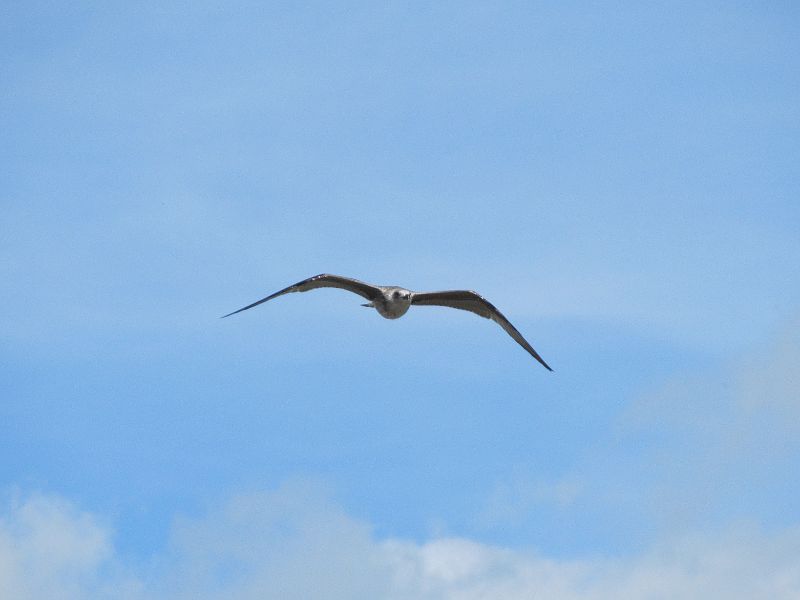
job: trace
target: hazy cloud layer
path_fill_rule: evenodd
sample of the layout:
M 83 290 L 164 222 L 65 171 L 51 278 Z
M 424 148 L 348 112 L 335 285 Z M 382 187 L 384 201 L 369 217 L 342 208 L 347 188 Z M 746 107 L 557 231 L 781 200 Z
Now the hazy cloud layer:
M 800 320 L 787 322 L 771 341 L 725 365 L 705 373 L 678 377 L 641 397 L 622 410 L 613 428 L 599 433 L 598 440 L 571 469 L 548 481 L 522 471 L 495 486 L 476 522 L 486 529 L 535 524 L 557 519 L 565 523 L 565 528 L 575 528 L 577 523 L 586 528 L 604 524 L 604 536 L 618 536 L 624 548 L 625 540 L 650 541 L 669 531 L 711 531 L 736 521 L 752 519 L 781 528 L 797 524 L 797 514 L 793 507 L 800 488 L 793 473 L 800 455 L 798 428 L 800 421 Z

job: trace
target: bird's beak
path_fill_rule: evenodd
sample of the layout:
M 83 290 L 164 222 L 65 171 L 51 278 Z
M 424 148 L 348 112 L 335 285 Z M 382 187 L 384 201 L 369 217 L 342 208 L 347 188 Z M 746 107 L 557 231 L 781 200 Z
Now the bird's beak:
M 361 306 L 370 308 L 374 308 L 374 307 L 373 303 L 369 302 L 371 303 L 362 304 Z

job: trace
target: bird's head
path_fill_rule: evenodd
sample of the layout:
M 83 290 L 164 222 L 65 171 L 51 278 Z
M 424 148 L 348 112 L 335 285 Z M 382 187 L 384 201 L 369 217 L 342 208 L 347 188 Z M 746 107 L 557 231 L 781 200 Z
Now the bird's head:
M 393 319 L 398 318 L 407 312 L 411 305 L 412 293 L 407 289 L 392 286 L 382 289 L 383 301 L 376 305 L 382 316 Z
M 389 295 L 392 301 L 397 302 L 409 302 L 410 304 L 412 292 L 408 290 L 401 288 L 394 288 L 390 291 Z

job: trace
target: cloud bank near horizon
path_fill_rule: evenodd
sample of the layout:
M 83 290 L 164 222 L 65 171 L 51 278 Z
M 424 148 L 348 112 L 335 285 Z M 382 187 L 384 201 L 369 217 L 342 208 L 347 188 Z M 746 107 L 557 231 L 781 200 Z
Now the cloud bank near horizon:
M 179 600 L 184 599 L 342 598 L 367 597 L 378 599 L 475 600 L 482 598 L 581 600 L 652 598 L 796 598 L 800 593 L 800 528 L 771 533 L 749 526 L 732 527 L 713 535 L 686 535 L 663 541 L 639 554 L 626 557 L 553 558 L 532 552 L 494 546 L 459 537 L 442 537 L 420 542 L 375 536 L 369 524 L 349 516 L 316 485 L 294 481 L 275 491 L 235 495 L 203 516 L 175 521 L 169 545 L 145 565 L 130 563 L 113 548 L 113 531 L 102 517 L 83 511 L 59 496 L 34 495 L 8 505 L 0 518 L 0 596 L 22 600 L 47 597 L 59 600 L 106 598 Z

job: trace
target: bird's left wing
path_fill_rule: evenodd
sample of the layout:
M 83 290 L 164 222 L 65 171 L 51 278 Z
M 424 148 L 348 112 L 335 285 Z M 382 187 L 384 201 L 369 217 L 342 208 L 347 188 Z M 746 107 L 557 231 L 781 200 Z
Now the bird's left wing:
M 357 294 L 370 301 L 374 300 L 379 296 L 380 292 L 379 288 L 358 280 L 340 276 L 327 274 L 320 274 L 299 282 L 272 294 L 249 305 L 223 316 L 222 318 L 244 311 L 281 295 L 294 292 L 304 292 L 323 287 L 333 287 L 343 289 Z
M 449 307 L 467 311 L 492 320 L 501 326 L 511 337 L 548 370 L 553 371 L 521 334 L 495 306 L 474 291 L 460 290 L 416 293 L 412 296 L 412 305 L 432 305 Z

